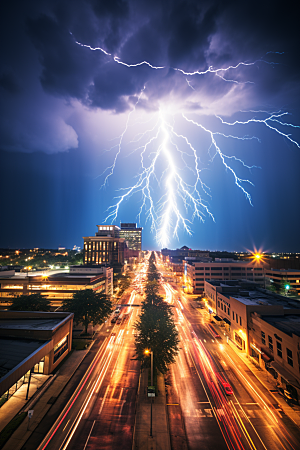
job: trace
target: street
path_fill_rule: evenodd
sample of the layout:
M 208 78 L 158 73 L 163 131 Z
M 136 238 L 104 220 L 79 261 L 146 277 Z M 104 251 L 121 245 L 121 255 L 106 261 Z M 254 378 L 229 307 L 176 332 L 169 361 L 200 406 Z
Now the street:
M 166 407 L 169 420 L 170 441 L 172 450 L 189 450 L 218 448 L 218 450 L 295 450 L 300 447 L 299 429 L 283 412 L 268 390 L 263 387 L 228 342 L 221 329 L 211 322 L 211 316 L 206 309 L 196 308 L 196 303 L 183 294 L 160 261 L 156 266 L 161 274 L 160 293 L 171 306 L 180 339 L 180 350 L 175 364 L 171 365 L 165 378 L 167 397 Z M 81 450 L 118 448 L 126 450 L 132 449 L 140 364 L 135 358 L 134 324 L 138 318 L 142 301 L 142 288 L 146 278 L 146 265 L 142 264 L 136 273 L 132 285 L 120 303 L 120 319 L 115 322 L 112 318 L 103 326 L 98 338 L 101 343 L 85 374 L 62 412 L 41 444 L 38 449 L 77 449 Z

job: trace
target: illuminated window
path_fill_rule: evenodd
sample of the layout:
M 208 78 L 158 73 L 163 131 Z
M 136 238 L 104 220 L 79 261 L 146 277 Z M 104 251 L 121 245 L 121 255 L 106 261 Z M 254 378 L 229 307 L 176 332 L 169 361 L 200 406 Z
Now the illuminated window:
M 54 348 L 54 352 L 53 363 L 55 363 L 62 355 L 64 353 L 68 350 L 68 341 L 69 335 L 66 335 Z

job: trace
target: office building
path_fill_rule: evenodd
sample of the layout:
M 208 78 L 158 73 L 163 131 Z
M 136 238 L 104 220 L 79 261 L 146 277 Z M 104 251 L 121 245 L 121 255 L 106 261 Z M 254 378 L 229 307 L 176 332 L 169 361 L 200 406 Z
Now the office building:
M 105 264 L 115 268 L 124 264 L 124 259 L 125 239 L 120 237 L 120 228 L 112 225 L 97 225 L 99 231 L 92 237 L 84 237 L 83 260 L 84 265 L 96 265 Z
M 59 307 L 64 299 L 72 298 L 73 294 L 82 289 L 92 289 L 95 291 L 104 293 L 109 296 L 113 293 L 113 269 L 109 267 L 102 267 L 96 266 L 92 267 L 80 266 L 71 266 L 70 272 L 54 271 L 35 273 L 30 274 L 29 276 L 25 273 L 15 273 L 14 271 L 4 272 L 0 273 L 0 303 L 2 307 L 10 306 L 12 297 L 18 295 L 28 295 L 32 293 L 40 293 L 51 301 L 51 307 L 55 308 Z
M 183 261 L 184 267 L 184 278 L 183 282 L 186 292 L 196 294 L 203 294 L 205 280 L 231 280 L 242 279 L 252 281 L 264 286 L 264 264 L 259 262 L 238 261 L 225 259 L 227 260 L 220 259 L 218 260 L 207 262 L 195 261 L 191 259 Z
M 140 252 L 142 249 L 142 227 L 138 228 L 136 223 L 121 223 L 121 230 L 120 228 L 119 234 L 120 238 L 124 238 L 128 249 Z

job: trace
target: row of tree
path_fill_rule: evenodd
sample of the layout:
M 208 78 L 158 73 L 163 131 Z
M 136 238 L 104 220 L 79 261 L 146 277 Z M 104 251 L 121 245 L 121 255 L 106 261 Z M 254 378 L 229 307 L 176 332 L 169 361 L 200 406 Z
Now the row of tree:
M 175 326 L 173 318 L 172 307 L 164 301 L 162 296 L 159 295 L 159 281 L 160 276 L 156 268 L 155 261 L 155 256 L 153 251 L 149 259 L 148 278 L 145 289 L 145 299 L 143 303 L 142 310 L 139 320 L 135 323 L 136 335 L 135 342 L 137 359 L 141 361 L 141 367 L 146 368 L 150 367 L 150 358 L 145 354 L 145 350 L 150 350 L 153 354 L 153 362 L 154 370 L 159 370 L 162 374 L 166 373 L 169 365 L 175 362 L 175 358 L 179 350 L 178 346 L 179 342 L 178 333 Z

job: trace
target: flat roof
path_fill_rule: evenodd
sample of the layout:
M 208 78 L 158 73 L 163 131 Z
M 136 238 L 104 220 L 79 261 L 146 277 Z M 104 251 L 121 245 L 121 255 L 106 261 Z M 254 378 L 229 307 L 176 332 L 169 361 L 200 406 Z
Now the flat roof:
M 25 359 L 27 358 L 39 348 L 45 344 L 45 341 L 34 340 L 30 339 L 17 339 L 5 338 L 1 337 L 0 356 L 0 378 L 13 369 Z
M 44 319 L 38 318 L 22 318 L 14 319 L 10 318 L 6 319 L 0 319 L 0 329 L 8 329 L 13 330 L 11 329 L 38 330 L 50 330 L 55 329 L 57 325 L 61 323 L 63 319 L 61 317 L 57 318 Z
M 230 297 L 236 299 L 242 303 L 246 305 L 273 305 L 282 306 L 286 309 L 300 309 L 300 301 L 297 299 L 276 295 L 253 288 L 255 286 L 255 282 L 249 282 L 245 280 L 227 280 L 229 281 L 228 285 L 225 281 L 216 281 L 212 280 L 207 282 L 213 286 L 219 286 L 222 288 L 226 288 L 226 290 L 218 292 L 229 299 Z M 232 291 L 229 289 L 232 288 Z
M 282 315 L 278 316 L 278 315 L 274 316 L 270 315 L 265 315 L 261 314 L 261 319 L 285 333 L 291 336 L 292 336 L 292 334 L 299 336 L 300 336 L 300 316 L 291 314 L 292 315 Z

